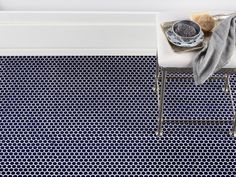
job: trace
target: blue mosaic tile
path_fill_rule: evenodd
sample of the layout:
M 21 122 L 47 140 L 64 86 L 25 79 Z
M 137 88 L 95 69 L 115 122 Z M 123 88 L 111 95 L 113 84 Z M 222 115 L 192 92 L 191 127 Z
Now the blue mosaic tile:
M 156 119 L 158 115 L 157 104 L 157 98 L 152 89 L 154 78 L 156 58 L 152 56 L 29 56 L 13 56 L 11 57 L 0 57 L 1 74 L 0 85 L 0 176 L 50 176 L 54 177 L 71 176 L 97 176 L 115 176 L 140 177 L 169 176 L 236 176 L 236 139 L 229 136 L 230 124 L 179 124 L 168 122 L 164 124 L 164 134 L 162 138 L 156 137 L 154 133 L 156 126 Z M 192 80 L 176 79 L 170 79 L 167 84 L 165 99 L 165 117 L 172 119 L 177 118 L 197 119 L 199 118 L 232 120 L 232 113 L 229 96 L 222 92 L 222 81 L 209 81 L 201 87 L 195 86 Z M 236 89 L 236 78 L 232 75 L 231 80 L 233 94 Z

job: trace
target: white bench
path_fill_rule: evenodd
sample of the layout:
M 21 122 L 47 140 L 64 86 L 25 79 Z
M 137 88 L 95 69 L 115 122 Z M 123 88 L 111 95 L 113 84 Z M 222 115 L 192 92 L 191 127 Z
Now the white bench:
M 191 12 L 185 12 L 169 12 L 159 13 L 157 17 L 157 37 L 158 59 L 156 79 L 156 85 L 155 90 L 158 91 L 158 81 L 161 77 L 160 99 L 159 106 L 159 113 L 157 123 L 158 121 L 158 127 L 156 133 L 158 136 L 162 136 L 163 113 L 164 96 L 166 77 L 167 72 L 179 71 L 182 72 L 191 71 L 192 66 L 191 65 L 193 57 L 196 53 L 196 51 L 188 52 L 174 52 L 167 40 L 165 35 L 162 30 L 160 24 L 164 22 L 172 21 L 176 20 L 187 19 L 191 16 Z M 225 80 L 225 92 L 228 92 L 231 96 L 232 105 L 233 109 L 234 120 L 233 127 L 231 133 L 234 136 L 236 136 L 236 114 L 233 101 L 232 94 L 230 87 L 229 78 L 229 73 L 236 73 L 236 48 L 231 60 L 220 72 L 226 73 Z M 210 13 L 213 15 L 216 14 L 229 14 L 233 11 L 214 11 Z M 159 76 L 160 72 L 159 71 L 160 67 L 162 69 L 161 76 Z

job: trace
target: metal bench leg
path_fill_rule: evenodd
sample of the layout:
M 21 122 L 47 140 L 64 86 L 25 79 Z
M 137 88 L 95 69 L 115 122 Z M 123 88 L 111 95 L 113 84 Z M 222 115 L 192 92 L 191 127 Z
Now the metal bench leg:
M 230 132 L 231 136 L 236 137 L 236 115 L 235 106 L 233 94 L 231 89 L 230 80 L 230 75 L 228 74 L 226 74 L 225 83 L 225 90 L 223 90 L 227 93 L 229 93 L 232 107 L 233 115 L 234 115 L 233 120 L 232 130 Z
M 164 100 L 165 85 L 166 79 L 166 72 L 163 68 L 162 79 L 160 90 L 160 98 L 158 108 L 159 106 L 159 113 L 157 122 L 158 124 L 158 128 L 156 132 L 155 132 L 157 136 L 162 136 L 162 132 L 163 116 L 163 110 L 164 106 L 163 108 Z
M 233 137 L 236 137 L 236 112 L 234 116 L 233 126 L 231 134 Z
M 154 87 L 153 88 L 154 92 L 157 92 L 158 94 L 159 88 L 158 82 L 159 80 L 159 75 L 160 69 L 159 68 L 158 59 L 156 59 L 156 69 L 155 78 Z
M 229 83 L 230 76 L 227 72 L 227 74 L 225 74 L 224 83 L 223 91 L 226 93 L 228 93 L 230 88 Z

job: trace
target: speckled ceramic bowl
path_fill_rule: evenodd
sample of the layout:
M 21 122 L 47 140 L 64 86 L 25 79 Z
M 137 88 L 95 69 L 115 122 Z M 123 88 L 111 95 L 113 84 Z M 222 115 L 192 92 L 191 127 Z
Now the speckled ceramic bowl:
M 195 40 L 200 36 L 198 35 L 202 34 L 202 31 L 199 25 L 196 23 L 190 20 L 183 20 L 179 21 L 173 24 L 172 26 L 172 30 L 174 34 L 177 38 L 179 38 L 180 41 L 187 42 L 187 43 L 191 41 Z M 185 24 L 190 26 L 194 28 L 196 32 L 197 33 L 193 36 L 189 37 L 179 35 L 176 31 L 177 26 L 181 24 Z

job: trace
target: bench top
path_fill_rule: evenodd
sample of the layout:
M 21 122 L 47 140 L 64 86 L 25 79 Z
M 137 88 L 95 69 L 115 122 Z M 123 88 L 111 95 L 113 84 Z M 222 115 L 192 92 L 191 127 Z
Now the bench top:
M 158 57 L 159 65 L 163 67 L 178 68 L 188 68 L 192 66 L 192 60 L 194 56 L 196 53 L 196 51 L 188 52 L 174 52 L 168 42 L 165 35 L 162 30 L 160 26 L 161 23 L 164 22 L 189 18 L 191 14 L 191 12 L 185 12 L 181 11 L 183 12 L 168 12 L 160 13 L 157 17 L 157 45 Z M 227 68 L 236 68 L 236 49 L 232 57 L 231 61 L 224 67 Z M 232 11 L 212 11 L 211 14 L 228 14 L 232 13 Z

